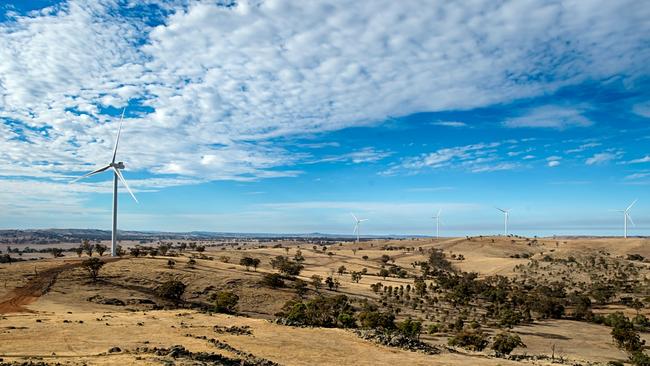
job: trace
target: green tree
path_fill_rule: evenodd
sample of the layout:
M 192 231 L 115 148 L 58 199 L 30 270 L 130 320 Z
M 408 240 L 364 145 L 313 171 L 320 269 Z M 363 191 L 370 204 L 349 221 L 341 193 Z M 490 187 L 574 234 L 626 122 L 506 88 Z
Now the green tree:
M 214 298 L 214 310 L 217 312 L 230 314 L 235 312 L 236 306 L 239 300 L 239 296 L 231 292 L 226 291 L 218 292 Z
M 519 347 L 526 348 L 526 346 L 518 335 L 504 332 L 498 334 L 494 337 L 492 346 L 491 347 L 495 352 L 498 357 L 503 357 L 509 355 L 515 348 Z
M 188 285 L 177 279 L 171 279 L 164 282 L 153 291 L 160 297 L 170 300 L 174 301 L 176 303 L 180 302 L 185 291 Z

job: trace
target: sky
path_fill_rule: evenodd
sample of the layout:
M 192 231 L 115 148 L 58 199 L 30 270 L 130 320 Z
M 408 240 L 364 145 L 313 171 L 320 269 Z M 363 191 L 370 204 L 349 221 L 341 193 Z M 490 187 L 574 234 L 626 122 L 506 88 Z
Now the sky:
M 531 0 L 503 1 L 322 1 L 66 0 L 0 1 L 0 228 L 111 228 L 112 176 L 106 172 L 72 184 L 71 179 L 110 162 L 121 113 L 126 109 L 117 160 L 125 162 L 124 174 L 140 203 L 134 202 L 120 185 L 119 228 L 126 230 L 196 231 L 263 233 L 353 233 L 353 213 L 364 219 L 360 234 L 435 235 L 434 215 L 441 209 L 441 236 L 457 236 L 502 233 L 504 216 L 495 207 L 510 209 L 510 232 L 522 235 L 622 235 L 624 208 L 634 201 L 629 235 L 650 235 L 650 3 L 637 1 Z

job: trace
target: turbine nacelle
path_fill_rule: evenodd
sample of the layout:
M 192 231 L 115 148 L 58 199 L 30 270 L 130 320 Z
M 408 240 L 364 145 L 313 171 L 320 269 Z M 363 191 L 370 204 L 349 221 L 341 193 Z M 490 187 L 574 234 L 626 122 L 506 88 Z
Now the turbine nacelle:
M 123 162 L 118 162 L 116 163 L 111 163 L 110 166 L 116 169 L 120 169 L 121 170 L 125 169 L 125 166 Z

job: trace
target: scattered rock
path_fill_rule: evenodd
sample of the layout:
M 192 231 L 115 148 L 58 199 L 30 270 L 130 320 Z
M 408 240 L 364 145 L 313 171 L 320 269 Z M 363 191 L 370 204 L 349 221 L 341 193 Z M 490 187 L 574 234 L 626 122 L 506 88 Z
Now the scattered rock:
M 116 346 L 112 347 L 108 350 L 108 353 L 118 353 L 122 351 L 121 348 L 120 348 Z

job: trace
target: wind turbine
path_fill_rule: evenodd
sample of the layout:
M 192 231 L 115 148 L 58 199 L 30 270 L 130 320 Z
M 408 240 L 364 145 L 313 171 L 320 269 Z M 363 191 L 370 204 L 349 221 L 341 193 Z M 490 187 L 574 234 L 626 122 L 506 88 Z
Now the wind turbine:
M 615 211 L 618 212 L 623 213 L 624 219 L 624 238 L 627 238 L 627 223 L 629 219 L 630 223 L 634 226 L 635 225 L 629 213 L 629 211 L 632 207 L 637 201 L 639 199 L 635 199 L 625 210 L 619 210 Z
M 117 255 L 117 247 L 116 243 L 117 239 L 117 215 L 118 193 L 118 180 L 120 180 L 137 204 L 138 201 L 129 187 L 120 170 L 125 168 L 124 162 L 116 162 L 116 158 L 125 110 L 124 108 L 120 119 L 120 123 L 115 143 L 111 162 L 107 165 L 84 175 L 70 182 L 72 183 L 91 176 L 105 171 L 111 169 L 113 173 L 113 199 L 112 222 L 111 253 L 112 257 Z
M 504 235 L 507 236 L 508 234 L 508 225 L 509 213 L 510 209 L 503 209 L 496 207 L 494 207 L 498 210 L 504 213 L 504 221 L 505 219 L 504 228 Z
M 360 233 L 360 223 L 366 221 L 368 221 L 368 219 L 358 219 L 352 212 L 351 214 L 355 222 L 353 233 L 353 236 L 356 232 L 357 238 L 356 240 L 358 244 L 360 239 L 360 237 L 359 239 Z
M 432 219 L 436 220 L 436 239 L 439 239 L 439 222 L 441 214 L 441 210 L 440 208 L 436 216 L 432 217 Z

